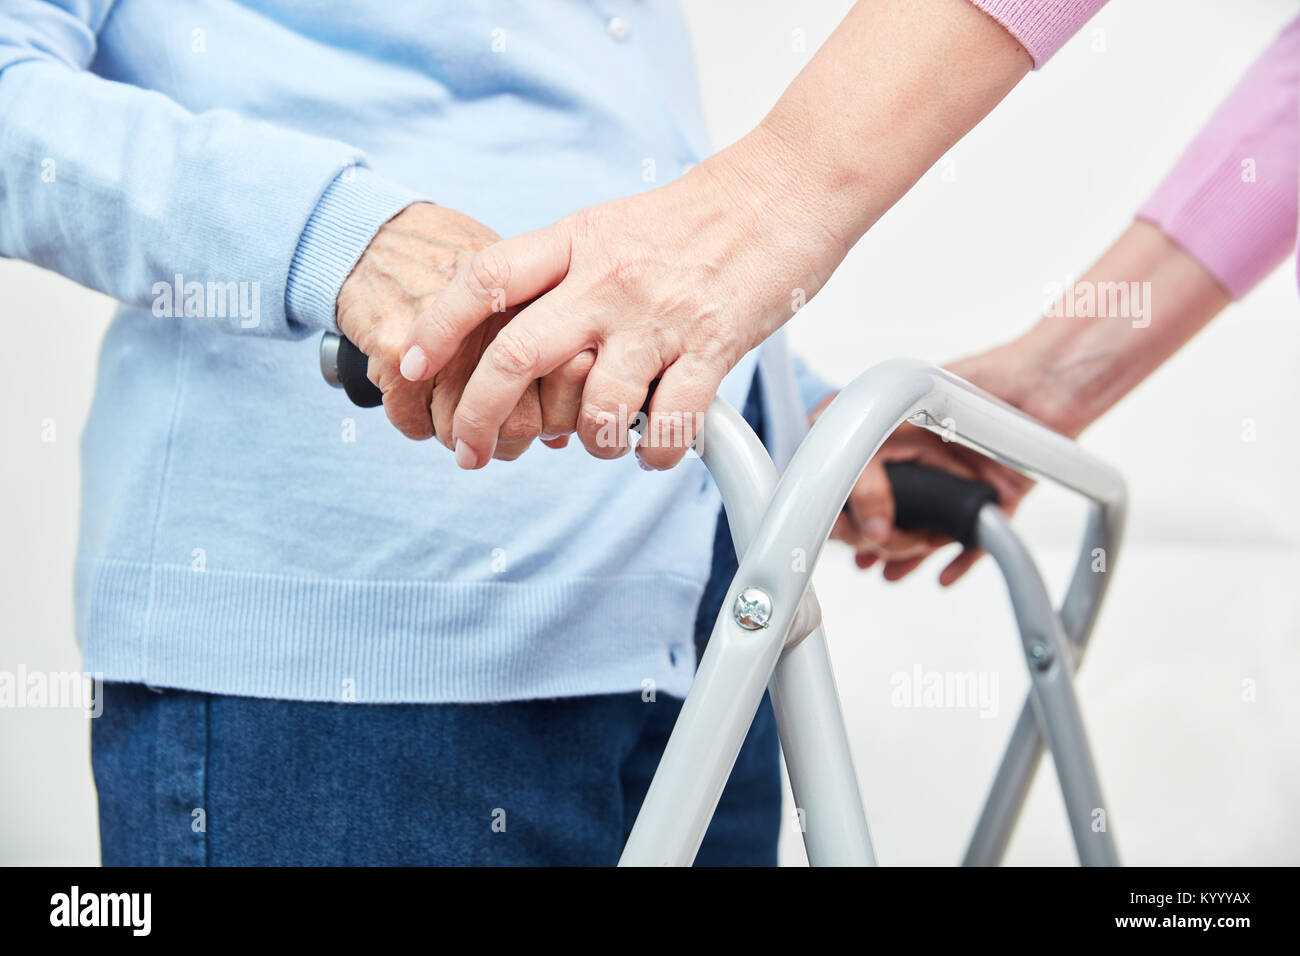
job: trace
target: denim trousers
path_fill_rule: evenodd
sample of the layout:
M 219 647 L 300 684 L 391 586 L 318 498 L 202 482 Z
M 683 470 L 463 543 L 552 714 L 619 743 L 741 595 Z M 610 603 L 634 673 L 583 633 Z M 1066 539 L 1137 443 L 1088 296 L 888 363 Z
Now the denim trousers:
M 613 865 L 619 856 L 683 702 L 662 694 L 648 702 L 638 693 L 481 704 L 359 704 L 256 699 L 106 682 L 102 715 L 92 722 L 92 764 L 98 795 L 103 865 Z M 765 695 L 696 859 L 700 865 L 775 865 L 781 798 L 777 732 L 770 702 Z M 696 622 L 695 644 L 702 650 L 737 566 L 725 515 L 718 516 L 712 567 Z M 756 378 L 743 412 L 762 436 L 760 383 Z

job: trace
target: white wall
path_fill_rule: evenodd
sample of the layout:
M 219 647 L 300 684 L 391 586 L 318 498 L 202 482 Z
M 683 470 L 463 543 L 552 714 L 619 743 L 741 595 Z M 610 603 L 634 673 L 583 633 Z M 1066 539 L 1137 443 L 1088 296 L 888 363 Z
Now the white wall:
M 1284 269 L 1229 312 L 1084 438 L 1090 448 L 1121 466 L 1131 483 L 1131 533 L 1082 678 L 1080 691 L 1122 854 L 1129 863 L 1298 863 L 1300 857 L 1300 713 L 1293 687 L 1300 670 L 1300 512 L 1292 493 L 1300 471 L 1292 417 L 1300 368 L 1300 313 L 1293 275 Z M 1079 274 L 1119 232 L 1211 108 L 1299 5 L 1292 0 L 1116 0 L 1048 66 L 1030 78 L 866 237 L 793 328 L 798 347 L 824 374 L 842 381 L 878 360 L 902 354 L 942 361 L 1012 336 L 1037 316 L 1046 284 Z M 955 862 L 1027 684 L 996 573 L 986 564 L 950 592 L 933 586 L 938 563 L 894 587 L 852 569 L 847 551 L 827 553 L 816 574 L 878 853 L 885 864 Z M 0 391 L 4 438 L 0 469 L 0 671 L 77 669 L 70 597 L 78 496 L 77 438 L 90 401 L 96 352 L 112 303 L 27 265 L 0 261 L 0 325 L 6 336 Z M 0 863 L 94 863 L 98 856 L 85 720 L 65 710 L 0 710 Z M 813 51 L 850 4 L 764 0 L 687 0 L 710 123 L 720 146 L 756 122 L 810 54 L 792 52 L 792 30 L 802 29 Z M 996 712 L 891 707 L 892 677 L 918 665 L 928 671 L 975 671 L 998 677 Z M 1067 496 L 1040 489 L 1016 519 L 1059 589 L 1068 570 L 1080 510 Z M 1016 863 L 1070 863 L 1072 854 L 1054 780 L 1042 773 L 1010 855 Z M 787 861 L 801 860 L 793 827 L 784 834 Z M 1256 441 L 1243 441 L 1243 420 L 1254 419 Z M 1255 700 L 1243 700 L 1243 681 L 1254 681 Z M 48 419 L 55 423 L 55 441 L 41 440 Z
M 79 672 L 80 656 L 74 642 L 72 579 L 79 506 L 79 437 L 91 400 L 98 347 L 114 305 L 111 300 L 28 264 L 0 260 L 0 327 L 6 340 L 0 384 L 4 436 L 0 461 L 0 671 Z M 89 762 L 89 722 L 74 710 L 0 708 L 0 864 L 98 863 L 97 821 Z

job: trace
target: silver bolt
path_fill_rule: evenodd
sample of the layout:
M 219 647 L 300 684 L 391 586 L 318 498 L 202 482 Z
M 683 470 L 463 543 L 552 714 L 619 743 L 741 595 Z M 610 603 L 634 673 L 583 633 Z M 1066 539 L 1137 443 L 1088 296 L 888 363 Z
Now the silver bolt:
M 1049 647 L 1041 641 L 1036 641 L 1030 645 L 1028 652 L 1028 656 L 1032 664 L 1039 670 L 1045 670 L 1051 665 L 1053 657 L 1052 653 Z
M 743 590 L 737 597 L 733 610 L 733 616 L 740 626 L 748 630 L 756 630 L 766 628 L 769 624 L 772 613 L 772 602 L 770 596 L 763 590 L 751 587 Z

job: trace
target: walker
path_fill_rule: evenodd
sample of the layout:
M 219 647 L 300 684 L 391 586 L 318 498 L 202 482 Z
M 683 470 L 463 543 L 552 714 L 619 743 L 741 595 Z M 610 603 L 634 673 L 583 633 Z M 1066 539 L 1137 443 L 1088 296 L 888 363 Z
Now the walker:
M 996 865 L 1001 861 L 1046 745 L 1052 755 L 1080 864 L 1120 864 L 1073 683 L 1115 563 L 1122 533 L 1127 492 L 1118 472 L 1061 435 L 941 369 L 912 360 L 895 359 L 870 368 L 840 392 L 809 432 L 781 477 L 752 429 L 729 403 L 715 397 L 694 445 L 721 491 L 737 554 L 743 556 L 672 734 L 620 859 L 620 865 L 691 865 L 765 690 L 769 689 L 810 865 L 822 866 L 876 865 L 810 573 L 857 478 L 883 441 L 904 421 L 941 433 L 1024 473 L 1065 486 L 1089 500 L 1088 518 L 1075 571 L 1059 612 L 1053 608 L 1035 562 L 999 507 L 992 486 L 917 465 L 889 464 L 899 527 L 942 532 L 967 546 L 987 549 L 1004 576 L 1032 684 L 967 849 L 962 865 Z M 327 332 L 321 344 L 321 371 L 356 403 L 367 407 L 381 404 L 380 392 L 365 378 L 366 358 L 349 341 Z

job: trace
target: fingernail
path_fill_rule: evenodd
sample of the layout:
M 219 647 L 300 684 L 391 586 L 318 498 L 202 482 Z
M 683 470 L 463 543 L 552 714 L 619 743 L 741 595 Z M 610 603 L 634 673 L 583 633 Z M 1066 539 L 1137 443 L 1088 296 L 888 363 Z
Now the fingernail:
M 647 472 L 652 472 L 657 470 L 643 459 L 638 447 L 638 449 L 634 450 L 634 456 L 640 469 Z
M 888 539 L 892 530 L 890 522 L 882 517 L 877 516 L 867 519 L 863 528 L 863 532 L 866 537 L 879 544 L 884 544 Z
M 455 457 L 458 467 L 465 469 L 472 469 L 476 467 L 477 463 L 477 459 L 472 449 L 462 439 L 457 439 L 455 449 Z
M 407 350 L 401 361 L 399 369 L 401 375 L 409 381 L 419 381 L 427 372 L 429 365 L 428 357 L 418 345 L 414 345 Z

